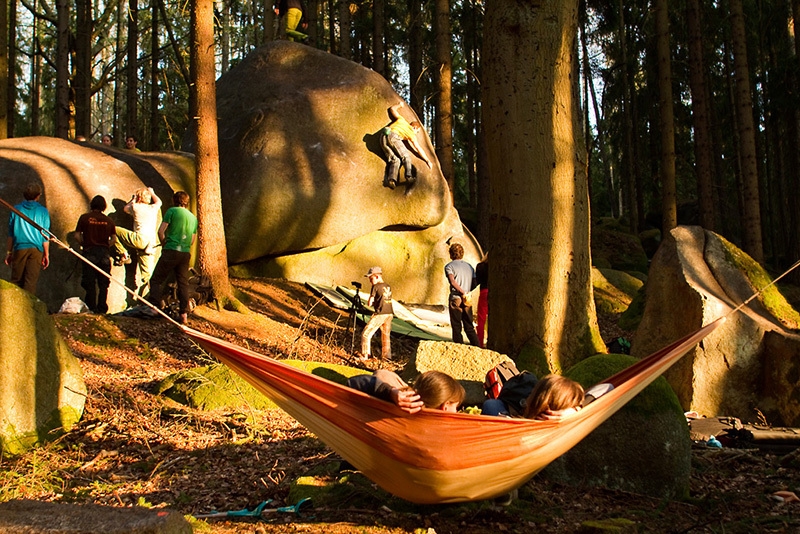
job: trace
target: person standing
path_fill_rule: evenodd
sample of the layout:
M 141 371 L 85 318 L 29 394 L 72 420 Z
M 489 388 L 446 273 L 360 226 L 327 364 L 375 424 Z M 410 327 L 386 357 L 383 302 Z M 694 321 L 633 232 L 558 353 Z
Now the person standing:
M 304 30 L 309 25 L 303 20 L 305 12 L 305 6 L 302 0 L 279 0 L 274 8 L 275 12 L 280 18 L 280 28 L 290 41 L 304 42 L 308 39 L 308 35 L 297 30 L 299 24 Z
M 191 257 L 191 248 L 195 241 L 198 225 L 197 217 L 188 210 L 190 197 L 185 191 L 178 191 L 173 196 L 173 202 L 174 206 L 168 209 L 158 230 L 158 234 L 162 247 L 162 253 L 153 273 L 150 286 L 149 302 L 160 308 L 162 304 L 163 286 L 170 273 L 174 273 L 177 283 L 179 306 L 179 322 L 184 325 L 187 320 L 189 309 L 189 269 Z
M 91 200 L 89 212 L 80 216 L 76 228 L 76 237 L 82 248 L 84 257 L 110 276 L 111 268 L 111 257 L 110 248 L 116 240 L 115 227 L 114 221 L 104 214 L 107 204 L 103 196 L 97 195 Z M 104 313 L 108 311 L 107 299 L 110 280 L 108 276 L 104 276 L 90 265 L 83 263 L 81 285 L 86 292 L 85 301 L 90 310 L 95 313 Z
M 382 349 L 381 356 L 383 360 L 391 360 L 391 327 L 393 315 L 392 294 L 390 286 L 383 280 L 381 267 L 377 266 L 369 269 L 366 275 L 372 286 L 367 305 L 374 308 L 374 313 L 362 332 L 360 359 L 365 360 L 371 358 L 371 340 L 377 330 L 381 329 L 381 343 Z
M 139 278 L 137 282 L 137 291 L 140 295 L 144 293 L 153 271 L 158 241 L 157 231 L 158 217 L 163 202 L 155 193 L 152 187 L 137 190 L 122 210 L 133 217 L 133 230 L 117 226 L 116 231 L 117 240 L 115 246 L 116 265 L 123 265 L 131 262 L 131 257 L 128 252 L 129 250 L 135 253 L 139 272 Z
M 43 232 L 26 221 L 16 213 L 12 212 L 8 224 L 7 254 L 4 263 L 11 266 L 11 282 L 31 293 L 35 294 L 39 276 L 42 269 L 46 269 L 49 265 L 49 238 L 45 236 Z M 23 192 L 24 201 L 13 207 L 49 233 L 50 217 L 48 210 L 38 202 L 42 193 L 42 187 L 37 183 L 28 184 Z
M 480 287 L 477 308 L 477 334 L 480 348 L 485 348 L 485 330 L 488 314 L 488 252 L 476 266 L 475 271 L 477 285 Z
M 401 102 L 390 107 L 389 112 L 394 121 L 382 129 L 380 140 L 382 148 L 387 159 L 387 164 L 384 179 L 384 186 L 394 190 L 398 182 L 401 164 L 405 171 L 406 179 L 409 189 L 416 181 L 416 170 L 412 163 L 411 157 L 404 143 L 408 142 L 412 150 L 431 168 L 432 164 L 424 150 L 417 141 L 416 136 L 422 129 L 421 124 L 415 120 L 410 123 L 398 112 L 405 104 Z
M 449 255 L 452 261 L 445 266 L 445 273 L 450 286 L 449 300 L 448 305 L 453 341 L 457 343 L 463 343 L 462 327 L 472 345 L 479 346 L 478 338 L 473 321 L 472 309 L 468 294 L 472 290 L 474 281 L 474 269 L 470 264 L 463 260 L 464 250 L 462 245 L 455 243 L 449 246 Z

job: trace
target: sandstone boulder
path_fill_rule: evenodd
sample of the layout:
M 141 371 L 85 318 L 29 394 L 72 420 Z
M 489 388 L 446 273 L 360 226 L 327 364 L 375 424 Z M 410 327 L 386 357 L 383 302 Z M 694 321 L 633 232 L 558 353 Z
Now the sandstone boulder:
M 421 341 L 414 355 L 407 365 L 403 377 L 412 378 L 425 371 L 436 370 L 450 375 L 458 380 L 466 390 L 465 405 L 481 405 L 485 399 L 483 385 L 486 373 L 492 368 L 502 362 L 511 360 L 508 356 L 489 350 L 469 345 L 450 342 L 432 341 Z
M 59 334 L 43 303 L 27 292 L 5 281 L 0 279 L 0 449 L 3 454 L 16 454 L 46 439 L 53 429 L 62 428 L 67 430 L 79 420 L 82 414 L 87 392 L 80 365 Z
M 688 496 L 691 461 L 691 445 L 688 426 L 677 398 L 665 379 L 660 377 L 574 447 L 543 470 L 540 476 L 573 485 L 600 486 L 665 498 L 683 498 Z M 584 360 L 564 374 L 586 386 L 596 384 L 636 362 L 635 358 L 622 355 L 597 355 Z
M 800 423 L 800 407 L 795 399 L 800 385 L 793 363 L 800 355 L 800 338 L 795 331 L 800 323 L 800 317 L 773 286 L 727 320 L 665 374 L 685 410 L 694 410 L 706 416 L 725 415 L 734 416 L 746 421 L 757 421 L 760 410 L 772 424 L 793 426 Z M 636 334 L 632 350 L 633 356 L 642 357 L 726 314 L 768 283 L 769 277 L 752 259 L 722 237 L 698 227 L 677 227 L 664 241 L 653 259 L 647 283 L 645 312 Z
M 68 238 L 81 214 L 89 211 L 90 199 L 96 195 L 104 196 L 109 205 L 108 214 L 119 224 L 131 229 L 131 218 L 121 210 L 135 189 L 152 186 L 167 207 L 171 206 L 172 193 L 176 190 L 186 190 L 195 200 L 193 155 L 180 153 L 147 153 L 126 151 L 88 142 L 78 143 L 50 137 L 28 137 L 0 140 L 0 197 L 13 205 L 22 201 L 22 191 L 29 182 L 39 182 L 43 187 L 44 193 L 40 201 L 48 208 L 51 216 L 51 231 L 61 241 L 75 247 L 76 243 Z M 61 247 L 53 245 L 51 249 L 51 266 L 43 271 L 38 284 L 37 295 L 44 301 L 51 312 L 57 311 L 66 298 L 85 295 L 80 283 L 81 267 L 77 258 Z M 119 285 L 111 284 L 109 296 L 109 312 L 115 312 L 126 308 L 126 295 Z M 9 210 L 0 205 L 0 240 L 5 243 Z M 129 269 L 114 267 L 111 274 L 122 283 L 132 274 Z

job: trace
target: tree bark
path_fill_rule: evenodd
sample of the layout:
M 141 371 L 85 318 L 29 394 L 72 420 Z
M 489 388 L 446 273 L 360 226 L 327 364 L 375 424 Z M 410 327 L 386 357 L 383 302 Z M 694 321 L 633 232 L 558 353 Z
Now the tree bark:
M 91 62 L 92 56 L 92 40 L 93 28 L 92 5 L 91 0 L 76 0 L 75 69 L 73 83 L 75 98 L 75 131 L 76 137 L 80 135 L 88 139 L 91 134 L 91 108 L 92 68 Z
M 17 95 L 16 81 L 17 80 L 15 68 L 10 68 L 8 72 L 7 110 L 7 137 L 14 137 L 15 133 L 16 105 Z M 10 0 L 8 10 L 8 44 L 8 65 L 13 66 L 17 64 L 17 4 L 17 0 Z
M 8 13 L 8 4 L 5 0 L 0 3 L 0 139 L 5 139 L 9 136 L 8 132 L 8 128 L 10 96 L 8 90 L 11 71 L 10 66 L 13 70 L 13 64 L 9 64 Z
M 150 127 L 148 149 L 152 151 L 159 150 L 160 144 L 159 140 L 160 124 L 159 101 L 160 103 L 160 87 L 159 83 L 160 75 L 160 51 L 159 30 L 160 26 L 159 17 L 159 0 L 152 0 L 151 4 L 151 47 L 150 90 L 150 112 L 149 125 Z
M 134 136 L 138 137 L 138 62 L 138 0 L 129 0 L 129 4 L 127 42 L 127 62 L 126 75 L 127 79 L 126 88 L 126 115 L 125 136 Z
M 734 77 L 739 139 L 739 149 L 742 169 L 743 223 L 743 248 L 754 260 L 762 264 L 764 260 L 762 238 L 762 229 L 760 207 L 758 164 L 753 113 L 753 104 L 748 63 L 745 24 L 741 0 L 730 0 L 730 19 L 735 73 Z
M 671 60 L 670 56 L 668 0 L 656 0 L 655 5 L 656 39 L 658 71 L 659 108 L 660 130 L 660 170 L 662 205 L 662 235 L 666 236 L 673 229 L 677 226 L 677 202 L 675 160 L 674 121 Z
M 713 150 L 709 111 L 709 103 L 706 97 L 708 93 L 705 74 L 705 62 L 703 58 L 703 46 L 701 13 L 699 0 L 687 0 L 686 18 L 689 35 L 688 48 L 689 54 L 690 87 L 692 98 L 692 112 L 694 131 L 694 141 L 696 174 L 701 225 L 706 229 L 716 231 L 716 210 L 713 198 L 714 171 Z
M 339 5 L 339 15 L 340 37 L 338 50 L 340 56 L 346 59 L 352 59 L 352 46 L 351 39 L 352 23 L 350 9 L 350 0 L 340 0 Z
M 408 30 L 409 48 L 408 58 L 410 106 L 420 118 L 424 117 L 423 109 L 423 104 L 424 100 L 421 85 L 421 80 L 423 67 L 422 52 L 423 45 L 422 32 L 423 25 L 422 20 L 423 15 L 422 11 L 421 0 L 408 0 L 408 8 L 409 26 Z
M 69 74 L 69 0 L 57 0 L 57 62 L 56 73 L 56 119 L 55 136 L 64 139 L 69 139 L 70 115 Z
M 387 76 L 384 60 L 384 10 L 384 0 L 372 0 L 372 9 L 373 31 L 372 44 L 373 70 L 379 74 L 386 78 Z
M 40 20 L 36 17 L 33 22 L 32 50 L 31 53 L 32 59 L 31 80 L 30 103 L 30 127 L 31 135 L 35 136 L 39 135 L 40 129 L 41 68 L 41 58 L 39 42 L 40 26 Z M 33 6 L 35 12 L 38 4 L 38 0 L 34 0 Z
M 605 350 L 599 334 L 592 294 L 589 240 L 589 203 L 584 150 L 580 142 L 580 119 L 572 88 L 578 0 L 555 2 L 529 2 L 522 0 L 496 0 L 487 4 L 484 35 L 483 74 L 484 121 L 491 179 L 491 219 L 492 263 L 490 269 L 492 327 L 489 332 L 491 346 L 537 372 L 560 372 L 589 355 Z
M 216 96 L 216 80 L 213 0 L 193 0 L 192 18 L 192 60 L 197 109 L 194 119 L 196 168 L 197 172 L 198 260 L 200 271 L 210 279 L 217 302 L 225 306 L 235 301 L 228 275 L 227 252 L 224 230 L 220 186 Z
M 450 48 L 451 37 L 449 13 L 450 9 L 449 0 L 435 0 L 436 76 L 436 88 L 437 92 L 436 101 L 435 138 L 436 154 L 440 164 L 441 170 L 450 188 L 451 196 L 455 193 L 455 178 L 453 154 L 452 82 L 452 56 Z

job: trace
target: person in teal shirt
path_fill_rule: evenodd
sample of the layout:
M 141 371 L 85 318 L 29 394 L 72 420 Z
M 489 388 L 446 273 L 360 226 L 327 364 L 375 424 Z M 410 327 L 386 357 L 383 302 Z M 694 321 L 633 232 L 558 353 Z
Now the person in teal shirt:
M 31 293 L 35 294 L 39 276 L 42 269 L 46 269 L 49 265 L 49 239 L 43 233 L 12 211 L 8 225 L 7 252 L 4 263 L 11 266 L 11 282 Z M 15 209 L 30 219 L 40 227 L 49 232 L 50 224 L 50 216 L 48 210 L 42 205 L 38 201 L 42 193 L 42 187 L 37 183 L 28 184 L 23 192 L 24 201 L 16 205 Z
M 178 191 L 173 196 L 173 206 L 165 213 L 158 231 L 159 238 L 162 245 L 162 252 L 150 282 L 150 293 L 147 299 L 156 306 L 163 307 L 162 298 L 164 285 L 170 273 L 174 273 L 177 282 L 179 306 L 179 323 L 184 324 L 187 319 L 189 311 L 189 269 L 191 258 L 191 249 L 196 239 L 198 223 L 196 217 L 188 209 L 190 197 L 185 191 Z

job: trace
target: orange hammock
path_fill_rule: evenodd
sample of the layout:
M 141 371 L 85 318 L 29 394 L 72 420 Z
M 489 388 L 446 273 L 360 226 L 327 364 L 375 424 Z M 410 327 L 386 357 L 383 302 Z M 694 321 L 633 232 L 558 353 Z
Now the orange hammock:
M 604 381 L 612 384 L 615 388 L 572 416 L 555 422 L 460 414 L 425 409 L 411 416 L 392 404 L 292 367 L 273 359 L 186 327 L 182 330 L 203 348 L 239 374 L 364 474 L 388 492 L 412 502 L 426 504 L 480 500 L 499 496 L 519 487 L 548 464 L 571 448 L 642 390 L 726 319 L 722 317 Z

